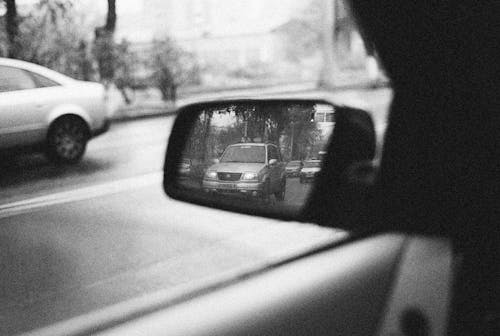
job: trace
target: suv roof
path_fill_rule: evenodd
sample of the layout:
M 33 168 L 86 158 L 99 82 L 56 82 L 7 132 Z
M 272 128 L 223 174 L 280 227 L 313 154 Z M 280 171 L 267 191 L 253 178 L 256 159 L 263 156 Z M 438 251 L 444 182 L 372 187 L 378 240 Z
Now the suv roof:
M 230 145 L 227 147 L 235 146 L 239 146 L 243 145 L 248 146 L 262 146 L 271 145 L 276 146 L 276 145 L 269 143 L 259 143 L 249 142 L 245 142 L 243 143 L 238 143 Z

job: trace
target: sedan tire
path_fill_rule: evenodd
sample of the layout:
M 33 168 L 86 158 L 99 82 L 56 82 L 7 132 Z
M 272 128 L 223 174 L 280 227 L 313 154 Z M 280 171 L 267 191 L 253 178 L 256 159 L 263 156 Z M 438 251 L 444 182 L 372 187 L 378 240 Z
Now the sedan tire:
M 48 132 L 47 137 L 47 144 L 46 153 L 48 158 L 52 161 L 57 163 L 72 164 L 79 162 L 85 153 L 87 143 L 89 139 L 89 131 L 85 122 L 77 117 L 67 116 L 58 119 L 53 123 Z

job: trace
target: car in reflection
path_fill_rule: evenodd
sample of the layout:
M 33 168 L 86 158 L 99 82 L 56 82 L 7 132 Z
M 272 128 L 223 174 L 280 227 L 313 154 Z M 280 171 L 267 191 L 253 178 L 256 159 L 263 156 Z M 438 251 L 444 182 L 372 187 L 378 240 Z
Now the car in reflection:
M 286 184 L 286 179 L 284 166 L 277 146 L 273 144 L 263 143 L 238 143 L 229 146 L 225 149 L 219 161 L 208 168 L 204 176 L 202 185 L 205 192 L 212 192 L 238 194 L 261 199 L 268 200 L 271 195 L 275 196 L 277 200 L 284 200 Z
M 301 170 L 299 175 L 300 183 L 304 183 L 309 182 L 315 179 L 321 170 L 321 165 L 322 161 L 317 159 L 312 159 L 310 160 L 306 160 Z
M 179 177 L 182 178 L 187 179 L 185 178 L 190 178 L 192 174 L 192 160 L 190 159 L 186 159 L 185 157 L 180 163 L 178 169 Z
M 302 161 L 298 160 L 294 160 L 288 162 L 285 168 L 286 176 L 289 177 L 298 177 L 302 168 L 303 164 Z
M 0 58 L 0 150 L 31 149 L 45 152 L 48 158 L 57 163 L 76 163 L 84 156 L 87 143 L 91 138 L 108 131 L 110 125 L 109 112 L 107 105 L 107 96 L 104 86 L 98 83 L 79 81 L 38 65 L 13 59 Z

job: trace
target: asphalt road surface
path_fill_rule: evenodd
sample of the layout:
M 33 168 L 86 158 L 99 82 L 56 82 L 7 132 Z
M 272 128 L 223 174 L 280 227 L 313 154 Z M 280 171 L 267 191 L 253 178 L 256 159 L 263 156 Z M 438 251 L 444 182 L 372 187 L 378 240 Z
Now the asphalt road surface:
M 219 274 L 238 271 L 246 267 L 261 267 L 284 257 L 340 237 L 345 233 L 305 224 L 280 222 L 249 216 L 242 216 L 186 204 L 168 199 L 161 188 L 161 173 L 167 141 L 174 117 L 158 117 L 114 124 L 109 132 L 91 141 L 83 161 L 79 165 L 62 167 L 51 164 L 41 155 L 25 155 L 0 159 L 0 335 L 20 332 L 43 326 L 161 290 L 175 290 L 187 285 L 194 286 Z M 290 179 L 286 198 L 301 203 L 309 185 L 300 185 L 296 179 Z
M 166 144 L 174 117 L 161 117 L 115 124 L 109 133 L 93 140 L 83 161 L 76 166 L 60 167 L 50 163 L 41 155 L 22 155 L 1 163 L 0 196 L 0 335 L 29 330 L 158 290 L 200 281 L 216 274 L 250 265 L 265 265 L 275 259 L 331 239 L 333 233 L 313 226 L 290 223 L 279 223 L 263 219 L 234 215 L 168 200 L 161 188 L 161 172 Z

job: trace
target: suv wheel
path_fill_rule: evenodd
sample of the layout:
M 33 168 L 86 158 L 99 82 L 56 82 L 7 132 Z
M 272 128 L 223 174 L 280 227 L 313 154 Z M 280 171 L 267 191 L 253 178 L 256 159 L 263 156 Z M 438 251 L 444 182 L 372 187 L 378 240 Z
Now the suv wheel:
M 84 121 L 83 121 L 77 117 L 69 116 L 58 119 L 53 123 L 48 132 L 46 153 L 48 158 L 52 161 L 58 163 L 75 163 L 81 160 L 82 157 L 85 152 L 87 143 L 89 138 L 89 133 L 88 128 Z

